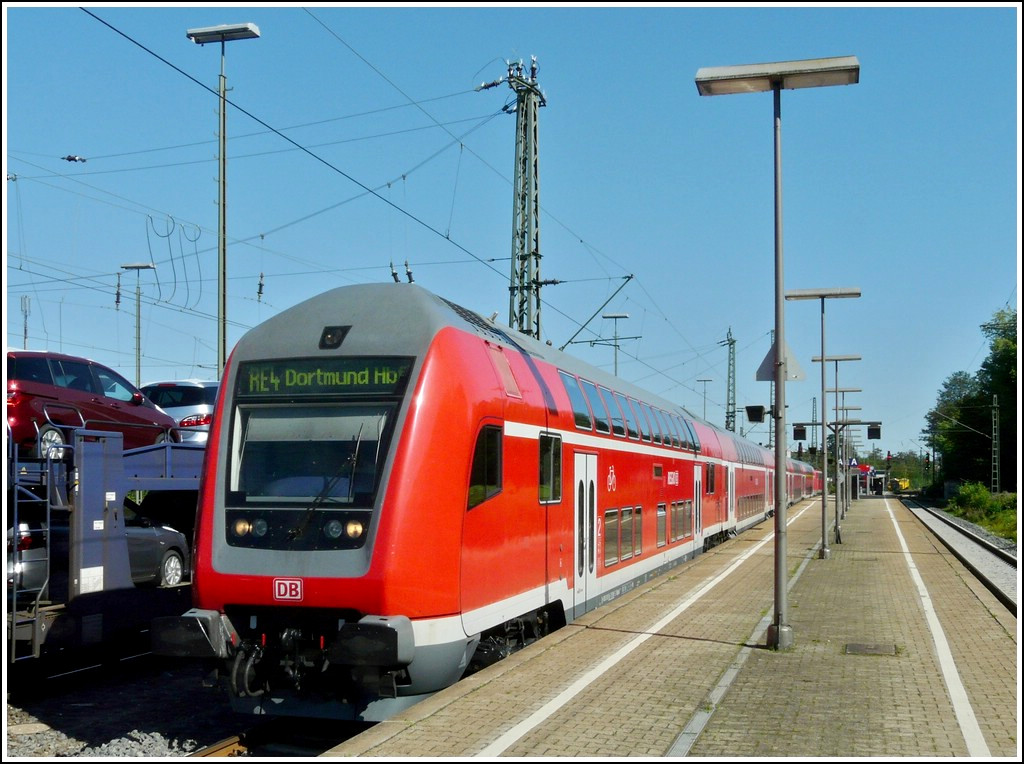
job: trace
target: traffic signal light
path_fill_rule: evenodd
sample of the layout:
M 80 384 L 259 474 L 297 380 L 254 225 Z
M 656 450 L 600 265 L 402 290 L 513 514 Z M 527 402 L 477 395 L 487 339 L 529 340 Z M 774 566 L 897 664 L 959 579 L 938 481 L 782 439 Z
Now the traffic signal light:
M 886 459 L 887 463 L 887 467 L 891 467 L 891 462 L 892 458 L 891 451 L 887 451 L 887 455 Z
M 925 469 L 928 469 L 930 466 L 930 455 L 925 453 L 924 462 Z

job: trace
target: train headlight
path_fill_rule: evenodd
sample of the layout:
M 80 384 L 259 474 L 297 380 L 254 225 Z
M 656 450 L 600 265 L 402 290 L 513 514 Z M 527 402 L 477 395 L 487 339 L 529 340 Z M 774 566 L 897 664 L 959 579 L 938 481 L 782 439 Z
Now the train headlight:
M 343 527 L 341 522 L 337 519 L 333 519 L 324 524 L 324 532 L 327 537 L 333 540 L 339 538 L 343 532 Z
M 363 534 L 364 528 L 362 522 L 355 520 L 349 520 L 345 527 L 345 534 L 351 539 L 358 539 Z
M 236 536 L 243 537 L 249 533 L 252 527 L 250 523 L 247 519 L 241 518 L 234 522 L 233 529 Z
M 260 518 L 253 521 L 252 524 L 251 531 L 254 537 L 262 537 L 267 533 L 268 527 L 268 522 L 264 519 Z

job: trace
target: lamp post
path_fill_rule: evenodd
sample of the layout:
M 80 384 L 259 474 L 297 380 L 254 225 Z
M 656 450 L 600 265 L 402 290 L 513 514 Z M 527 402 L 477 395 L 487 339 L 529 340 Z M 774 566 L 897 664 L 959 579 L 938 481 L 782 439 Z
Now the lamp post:
M 239 24 L 189 29 L 185 34 L 197 44 L 204 45 L 208 43 L 219 42 L 221 47 L 221 66 L 219 80 L 219 157 L 218 246 L 218 360 L 217 364 L 218 378 L 222 376 L 226 358 L 226 157 L 226 98 L 225 45 L 226 41 L 258 38 L 260 34 L 258 27 L 252 23 Z
M 825 392 L 831 392 L 836 394 L 834 411 L 836 424 L 835 429 L 836 436 L 834 442 L 834 456 L 836 464 L 836 489 L 835 512 L 835 540 L 837 544 L 841 543 L 840 508 L 840 474 L 844 475 L 843 480 L 843 487 L 845 491 L 845 465 L 839 460 L 839 435 L 840 431 L 839 414 L 840 401 L 839 394 L 843 394 L 843 402 L 845 406 L 845 392 L 862 392 L 861 388 L 838 388 L 838 362 L 861 360 L 861 356 L 845 355 L 843 356 L 824 356 L 825 362 L 835 362 L 835 388 L 829 389 Z M 813 361 L 817 362 L 822 359 L 814 356 Z M 827 409 L 827 400 L 823 405 L 823 410 Z
M 844 520 L 851 503 L 850 477 L 855 476 L 859 483 L 859 474 L 853 472 L 851 461 L 853 451 L 856 445 L 853 441 L 852 433 L 845 429 L 842 444 L 842 453 L 843 463 L 848 472 L 847 476 L 844 482 L 844 488 L 840 513 L 840 518 Z M 850 420 L 848 411 L 861 411 L 861 406 L 845 406 L 845 391 L 841 391 L 843 405 L 837 407 L 837 413 L 842 412 L 843 419 L 839 420 L 845 425 L 860 424 L 859 420 Z
M 134 270 L 137 276 L 136 297 L 135 334 L 135 383 L 137 387 L 141 387 L 141 369 L 140 358 L 141 354 L 140 347 L 141 322 L 140 318 L 141 302 L 140 270 L 148 269 L 155 270 L 156 266 L 151 263 L 137 263 L 135 264 L 125 264 L 120 267 L 125 270 Z
M 785 293 L 786 300 L 820 299 L 821 308 L 821 357 L 825 357 L 826 340 L 825 323 L 825 300 L 831 298 L 857 298 L 861 296 L 860 288 L 827 288 L 821 289 L 791 290 Z M 822 544 L 819 553 L 819 559 L 829 559 L 831 554 L 828 544 L 827 523 L 827 484 L 828 474 L 826 457 L 823 461 L 823 484 L 826 488 L 822 493 L 821 522 Z M 827 441 L 826 371 L 825 364 L 821 363 L 822 419 L 821 427 L 823 454 Z
M 703 417 L 706 422 L 706 418 L 706 389 L 707 383 L 714 380 L 707 378 L 702 378 L 695 381 L 703 383 Z
M 773 91 L 774 105 L 775 274 L 775 372 L 776 400 L 774 416 L 776 420 L 774 497 L 775 501 L 775 613 L 767 637 L 769 645 L 779 649 L 790 648 L 793 643 L 792 629 L 788 621 L 786 550 L 786 471 L 785 398 L 786 360 L 784 334 L 784 293 L 782 231 L 781 156 L 781 90 L 854 84 L 859 81 L 859 62 L 855 56 L 760 64 L 706 68 L 698 70 L 695 80 L 699 95 L 715 95 Z

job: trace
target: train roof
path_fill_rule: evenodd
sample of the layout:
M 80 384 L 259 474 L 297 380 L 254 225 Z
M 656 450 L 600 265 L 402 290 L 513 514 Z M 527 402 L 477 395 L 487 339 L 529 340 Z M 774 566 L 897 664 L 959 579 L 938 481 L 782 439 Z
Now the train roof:
M 251 352 L 255 357 L 311 355 L 321 354 L 318 344 L 324 326 L 354 324 L 357 317 L 366 325 L 366 318 L 374 328 L 372 332 L 352 331 L 345 341 L 347 350 L 353 353 L 410 355 L 410 348 L 425 348 L 439 331 L 452 326 L 475 333 L 491 341 L 515 348 L 594 383 L 687 417 L 715 436 L 720 441 L 715 451 L 722 452 L 723 441 L 731 444 L 743 461 L 773 464 L 772 451 L 743 437 L 700 418 L 684 407 L 577 358 L 555 347 L 549 342 L 542 342 L 512 329 L 496 320 L 496 315 L 488 318 L 436 294 L 415 283 L 382 282 L 342 286 L 314 296 L 283 311 L 247 332 L 233 351 L 244 360 Z M 310 327 L 305 335 L 281 326 Z

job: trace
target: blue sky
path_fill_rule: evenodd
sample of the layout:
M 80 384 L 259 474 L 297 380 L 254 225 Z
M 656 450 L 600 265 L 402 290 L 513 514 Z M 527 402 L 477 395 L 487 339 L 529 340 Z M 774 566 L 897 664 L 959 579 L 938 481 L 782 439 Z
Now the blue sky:
M 539 113 L 542 278 L 563 282 L 542 288 L 542 337 L 587 361 L 612 371 L 614 323 L 602 313 L 629 313 L 618 325 L 618 374 L 723 425 L 725 421 L 728 331 L 735 338 L 737 406 L 769 403 L 769 386 L 754 377 L 771 344 L 774 313 L 773 109 L 771 93 L 701 98 L 693 80 L 702 67 L 856 55 L 862 69 L 856 85 L 782 92 L 781 116 L 785 289 L 860 287 L 862 298 L 826 302 L 826 354 L 862 356 L 839 367 L 839 386 L 863 389 L 845 397 L 861 419 L 882 421 L 882 440 L 860 442 L 896 452 L 923 448 L 924 417 L 949 374 L 976 370 L 989 351 L 979 327 L 998 309 L 1020 305 L 1020 12 L 1017 4 L 955 6 L 831 5 L 822 7 L 467 5 L 436 7 L 386 5 L 90 7 L 4 4 L 5 328 L 8 348 L 25 345 L 24 297 L 28 297 L 27 346 L 89 356 L 135 378 L 135 274 L 122 265 L 153 262 L 156 271 L 140 271 L 142 380 L 217 376 L 217 85 L 220 45 L 195 46 L 185 29 L 252 21 L 262 37 L 227 44 L 228 348 L 248 329 L 315 293 L 346 284 L 388 281 L 408 263 L 417 283 L 480 313 L 507 321 L 515 118 L 501 109 L 515 98 L 507 84 L 477 92 L 475 86 L 506 74 L 506 62 L 535 58 L 546 104 Z M 787 384 L 788 422 L 809 421 L 820 401 L 820 302 L 786 304 L 786 341 L 808 379 Z M 766 425 L 750 429 L 751 438 L 767 441 Z

